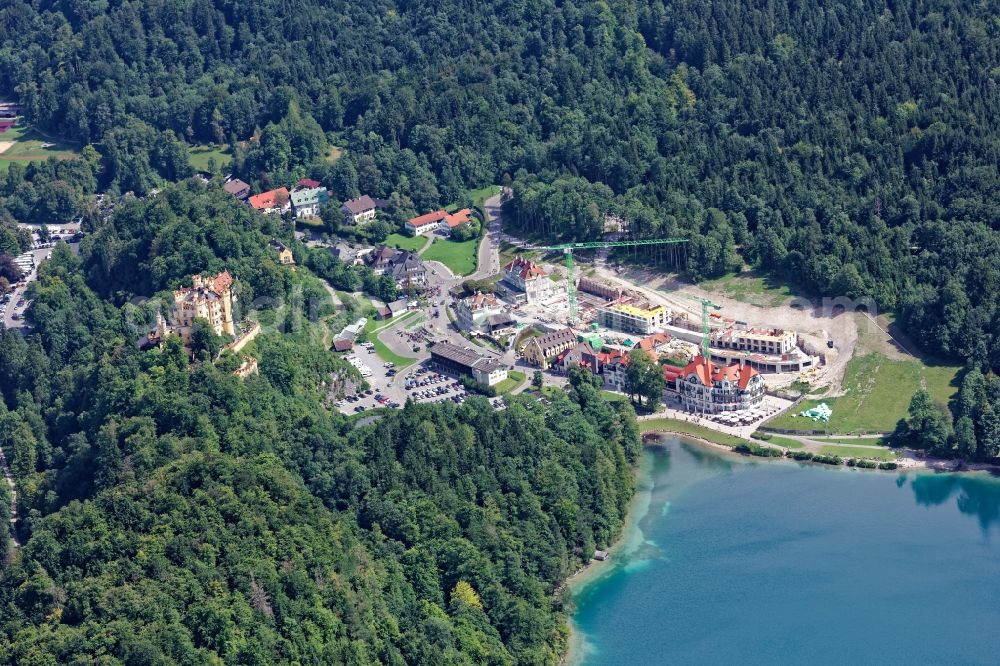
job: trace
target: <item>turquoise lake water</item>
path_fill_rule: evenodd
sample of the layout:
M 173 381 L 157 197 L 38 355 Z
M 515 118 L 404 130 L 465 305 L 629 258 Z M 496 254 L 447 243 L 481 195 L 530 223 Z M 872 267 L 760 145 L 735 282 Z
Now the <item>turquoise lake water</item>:
M 671 439 L 665 447 L 648 448 L 644 463 L 649 470 L 640 495 L 634 528 L 602 577 L 578 591 L 573 621 L 577 639 L 576 662 L 590 665 L 647 664 L 1000 664 L 1000 481 L 987 476 L 882 473 L 725 457 Z

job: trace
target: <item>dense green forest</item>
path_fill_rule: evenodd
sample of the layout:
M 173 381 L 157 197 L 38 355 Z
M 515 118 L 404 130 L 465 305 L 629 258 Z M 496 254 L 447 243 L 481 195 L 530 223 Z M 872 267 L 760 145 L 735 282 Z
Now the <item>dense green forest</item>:
M 179 0 L 129 2 L 40 0 L 9 2 L 0 11 L 0 90 L 18 96 L 31 123 L 97 148 L 100 185 L 143 192 L 159 178 L 186 172 L 177 141 L 237 143 L 236 170 L 262 187 L 313 171 L 333 184 L 340 199 L 362 192 L 396 199 L 409 211 L 458 200 L 462 188 L 512 178 L 517 192 L 511 211 L 523 228 L 559 238 L 592 239 L 606 211 L 624 214 L 634 236 L 689 235 L 688 267 L 693 277 L 715 276 L 747 262 L 767 268 L 817 294 L 873 298 L 881 308 L 895 310 L 911 336 L 931 353 L 1000 369 L 997 209 L 1000 189 L 1000 20 L 988 4 L 941 2 L 671 2 L 497 2 L 479 6 L 434 2 L 308 2 Z M 331 165 L 320 158 L 330 140 L 347 148 L 347 157 Z
M 58 247 L 32 288 L 34 336 L 0 332 L 0 431 L 22 494 L 25 546 L 0 580 L 0 660 L 25 664 L 101 660 L 105 663 L 376 663 L 541 663 L 554 661 L 565 643 L 565 624 L 551 592 L 599 544 L 606 544 L 622 522 L 638 441 L 629 407 L 607 404 L 584 376 L 547 410 L 520 399 L 500 414 L 472 401 L 461 407 L 409 407 L 362 428 L 324 411 L 319 385 L 339 369 L 315 335 L 315 319 L 330 311 L 293 305 L 325 301 L 324 289 L 308 271 L 280 268 L 265 247 L 278 236 L 293 247 L 298 263 L 344 288 L 392 296 L 392 285 L 292 242 L 289 229 L 189 180 L 148 200 L 126 197 L 107 221 L 83 197 L 94 192 L 146 194 L 193 173 L 186 146 L 207 143 L 230 145 L 234 172 L 258 189 L 319 177 L 340 201 L 362 193 L 389 199 L 395 211 L 421 212 L 462 199 L 464 189 L 500 182 L 514 187 L 507 217 L 520 233 L 556 240 L 593 240 L 609 212 L 626 220 L 630 237 L 690 237 L 684 268 L 693 279 L 719 276 L 748 262 L 812 294 L 874 298 L 928 353 L 968 361 L 970 368 L 951 414 L 918 395 L 902 434 L 930 451 L 995 458 L 1000 421 L 1000 271 L 1000 19 L 991 3 L 685 0 L 438 2 L 279 0 L 11 0 L 0 5 L 0 93 L 21 101 L 28 124 L 81 144 L 80 158 L 12 167 L 0 177 L 0 255 L 25 249 L 29 239 L 11 225 L 83 216 L 91 233 L 78 258 Z M 262 374 L 241 383 L 225 364 L 193 363 L 176 346 L 143 354 L 135 347 L 159 296 L 196 272 L 224 269 L 237 275 L 240 302 L 280 325 L 253 343 Z
M 325 383 L 343 366 L 314 334 L 325 308 L 290 306 L 328 297 L 309 272 L 282 267 L 264 248 L 273 219 L 248 212 L 226 195 L 190 180 L 151 199 L 122 205 L 84 244 L 80 258 L 60 243 L 32 288 L 35 335 L 0 332 L 0 438 L 18 485 L 23 545 L 0 574 L 0 662 L 38 664 L 99 661 L 108 664 L 201 663 L 556 663 L 568 633 L 555 589 L 620 529 L 633 488 L 632 470 L 639 451 L 638 429 L 630 406 L 608 403 L 586 373 L 574 377 L 574 388 L 544 409 L 535 399 L 514 399 L 506 410 L 496 412 L 478 397 L 461 406 L 409 405 L 362 426 L 324 407 Z M 225 361 L 193 363 L 175 337 L 162 350 L 140 351 L 136 344 L 155 301 L 139 302 L 179 283 L 190 273 L 224 269 L 237 276 L 241 300 L 253 298 L 258 318 L 299 324 L 271 327 L 251 344 L 261 372 L 243 381 L 231 375 Z

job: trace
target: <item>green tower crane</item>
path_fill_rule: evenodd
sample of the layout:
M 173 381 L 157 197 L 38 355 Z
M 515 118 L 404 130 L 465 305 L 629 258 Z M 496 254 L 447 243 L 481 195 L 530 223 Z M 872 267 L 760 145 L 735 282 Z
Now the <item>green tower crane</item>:
M 574 278 L 574 269 L 573 250 L 581 250 L 654 245 L 687 243 L 689 239 L 677 238 L 663 238 L 659 239 L 635 240 L 629 241 L 605 241 L 569 243 L 549 246 L 521 246 L 524 250 L 562 251 L 566 258 L 567 278 L 567 293 L 569 305 L 569 323 L 576 323 L 577 307 L 576 288 Z
M 716 310 L 721 310 L 721 306 L 711 301 L 711 300 L 689 296 L 688 298 L 701 304 L 702 308 L 702 356 L 706 361 L 710 361 L 709 342 L 710 338 L 709 319 L 709 308 L 713 308 Z

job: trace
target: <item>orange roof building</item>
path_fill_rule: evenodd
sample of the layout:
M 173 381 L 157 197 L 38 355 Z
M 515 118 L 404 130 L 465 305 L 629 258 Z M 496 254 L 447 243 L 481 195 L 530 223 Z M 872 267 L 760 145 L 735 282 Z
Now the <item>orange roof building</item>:
M 566 286 L 564 280 L 552 281 L 547 273 L 540 265 L 519 256 L 503 267 L 503 279 L 497 284 L 497 288 L 506 299 L 516 304 L 526 303 L 530 304 L 560 296 L 565 296 Z
M 467 223 L 471 220 L 472 213 L 471 209 L 466 208 L 446 216 L 442 222 L 442 228 L 447 227 L 448 230 L 454 229 Z
M 445 210 L 438 210 L 409 219 L 406 223 L 406 228 L 411 234 L 416 235 L 431 233 L 441 227 L 441 224 L 450 216 Z
M 689 410 L 700 413 L 715 413 L 748 409 L 758 406 L 763 399 L 765 391 L 763 379 L 757 371 L 746 363 L 738 363 L 722 367 L 699 355 L 680 372 L 675 381 L 678 394 L 683 405 Z
M 248 202 L 251 207 L 264 213 L 283 212 L 290 208 L 290 194 L 287 188 L 283 187 L 249 197 Z

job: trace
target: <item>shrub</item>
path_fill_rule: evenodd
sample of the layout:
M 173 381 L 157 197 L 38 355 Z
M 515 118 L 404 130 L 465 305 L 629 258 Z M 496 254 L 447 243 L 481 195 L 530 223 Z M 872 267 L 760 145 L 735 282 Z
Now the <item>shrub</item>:
M 883 462 L 878 465 L 878 469 L 885 470 L 894 470 L 898 467 L 897 463 L 893 462 Z
M 761 457 L 779 457 L 784 454 L 781 450 L 770 447 L 766 447 L 750 442 L 738 444 L 733 450 L 744 455 L 749 455 Z
M 878 467 L 878 463 L 871 460 L 862 459 L 857 461 L 857 467 L 861 468 L 870 469 L 874 469 Z
M 770 441 L 772 437 L 771 434 L 760 430 L 756 430 L 751 436 L 752 438 L 764 441 Z
M 462 376 L 458 378 L 462 386 L 470 391 L 478 393 L 487 397 L 496 397 L 497 394 L 495 386 L 488 386 L 475 381 L 470 377 Z

